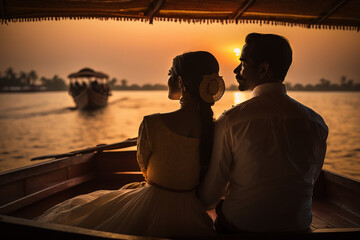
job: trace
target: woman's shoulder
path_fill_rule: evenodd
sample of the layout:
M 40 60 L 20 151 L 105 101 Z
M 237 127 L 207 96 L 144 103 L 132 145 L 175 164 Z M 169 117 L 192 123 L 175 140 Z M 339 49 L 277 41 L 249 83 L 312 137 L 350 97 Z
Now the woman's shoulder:
M 154 128 L 159 129 L 163 124 L 163 118 L 161 113 L 153 113 L 155 114 L 145 115 L 143 118 L 143 120 L 141 124 L 146 128 Z
M 150 121 L 154 119 L 158 119 L 160 115 L 160 113 L 153 113 L 155 114 L 145 115 L 143 118 L 143 122 L 148 121 Z
M 179 119 L 179 115 L 177 111 L 173 111 L 175 112 L 158 113 L 156 113 L 144 116 L 144 120 L 147 121 L 160 121 L 158 120 L 165 121 L 176 121 Z
M 177 122 L 176 120 L 177 118 L 175 113 L 175 115 L 171 112 L 169 113 L 157 113 L 144 116 L 143 120 L 143 124 L 144 123 L 147 125 L 159 124 L 159 123 L 167 125 L 166 124 L 166 123 L 171 122 Z
M 155 118 L 159 116 L 161 114 L 159 113 L 153 113 L 155 114 L 146 115 L 143 117 L 148 119 L 151 118 Z

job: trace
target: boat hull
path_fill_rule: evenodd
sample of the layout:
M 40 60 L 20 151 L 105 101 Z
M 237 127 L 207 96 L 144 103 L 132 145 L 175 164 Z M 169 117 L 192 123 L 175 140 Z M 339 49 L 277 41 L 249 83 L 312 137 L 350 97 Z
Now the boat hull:
M 77 95 L 73 97 L 75 103 L 77 108 L 80 109 L 89 110 L 94 109 L 101 108 L 106 106 L 108 101 L 108 94 L 101 94 L 89 88 L 86 88 L 81 92 Z

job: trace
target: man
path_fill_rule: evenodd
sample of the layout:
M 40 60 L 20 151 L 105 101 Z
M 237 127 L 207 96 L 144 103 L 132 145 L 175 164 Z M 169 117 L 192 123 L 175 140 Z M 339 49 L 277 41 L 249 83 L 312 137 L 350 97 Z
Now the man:
M 240 59 L 240 65 L 234 70 L 240 91 L 252 90 L 252 98 L 223 113 L 215 123 L 214 142 L 212 158 L 207 174 L 199 189 L 199 197 L 209 209 L 216 207 L 217 216 L 215 227 L 219 233 L 232 233 L 244 231 L 270 232 L 279 231 L 307 231 L 312 221 L 311 209 L 314 184 L 321 170 L 325 155 L 328 129 L 323 119 L 314 111 L 291 98 L 287 95 L 285 87 L 282 83 L 292 62 L 292 50 L 287 40 L 279 35 L 253 33 L 247 35 Z

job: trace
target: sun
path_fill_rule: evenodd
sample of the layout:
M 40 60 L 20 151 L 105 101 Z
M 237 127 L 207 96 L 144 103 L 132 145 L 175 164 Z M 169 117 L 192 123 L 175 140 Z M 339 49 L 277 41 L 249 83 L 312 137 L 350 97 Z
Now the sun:
M 241 50 L 240 48 L 235 48 L 234 51 L 236 55 L 236 56 L 240 56 Z

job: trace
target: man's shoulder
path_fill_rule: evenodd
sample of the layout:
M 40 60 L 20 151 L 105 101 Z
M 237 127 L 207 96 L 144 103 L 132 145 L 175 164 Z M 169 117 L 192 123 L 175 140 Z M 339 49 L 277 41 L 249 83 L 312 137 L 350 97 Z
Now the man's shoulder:
M 254 109 L 258 107 L 258 103 L 256 98 L 252 98 L 248 100 L 236 105 L 232 106 L 233 107 L 223 112 L 222 117 L 229 118 L 235 117 L 238 115 L 244 116 L 245 114 L 252 113 Z
M 311 108 L 303 104 L 292 98 L 290 98 L 296 105 L 297 103 L 298 108 L 301 110 L 302 114 L 306 116 L 306 118 L 312 121 L 314 121 L 321 125 L 322 126 L 327 129 L 328 128 L 324 120 L 321 115 Z

